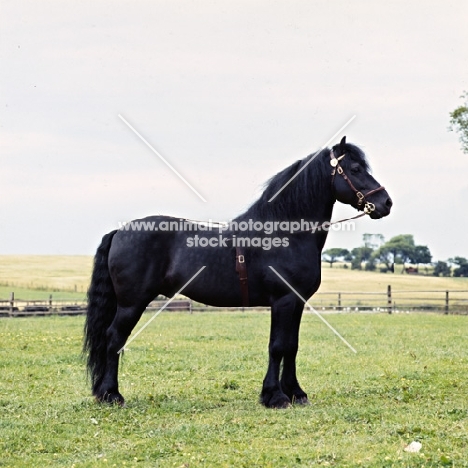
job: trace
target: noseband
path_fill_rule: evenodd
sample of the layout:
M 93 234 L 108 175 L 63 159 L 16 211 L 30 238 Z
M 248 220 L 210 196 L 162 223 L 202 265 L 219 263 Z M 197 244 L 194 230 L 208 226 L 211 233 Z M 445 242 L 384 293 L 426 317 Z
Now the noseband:
M 346 156 L 346 153 L 336 159 L 333 149 L 330 152 L 330 164 L 333 168 L 332 173 L 332 180 L 331 182 L 333 187 L 335 175 L 337 173 L 341 175 L 345 181 L 346 181 L 357 197 L 358 201 L 357 203 L 360 207 L 364 202 L 364 207 L 363 209 L 364 213 L 369 214 L 375 210 L 375 205 L 372 203 L 367 201 L 365 198 L 381 190 L 385 190 L 383 186 L 379 186 L 378 188 L 371 190 L 365 194 L 358 190 L 356 188 L 352 182 L 346 174 L 338 162 Z

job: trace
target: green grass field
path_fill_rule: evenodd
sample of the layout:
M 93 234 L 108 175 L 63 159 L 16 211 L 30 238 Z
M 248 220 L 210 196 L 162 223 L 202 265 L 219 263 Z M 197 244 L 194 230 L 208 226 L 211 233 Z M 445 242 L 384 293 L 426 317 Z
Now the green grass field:
M 28 319 L 0 318 L 0 466 L 17 467 L 63 466 L 68 467 L 121 466 L 144 467 L 413 467 L 468 466 L 468 411 L 467 384 L 468 350 L 466 333 L 468 317 L 436 314 L 337 314 L 325 316 L 359 352 L 353 355 L 313 314 L 304 315 L 297 374 L 311 401 L 311 406 L 282 410 L 267 410 L 257 402 L 266 366 L 269 319 L 268 313 L 163 313 L 130 345 L 121 368 L 121 390 L 127 400 L 126 408 L 97 405 L 90 396 L 80 352 L 84 317 L 52 317 Z M 412 441 L 422 442 L 421 453 L 405 453 L 403 448 Z M 151 317 L 147 313 L 139 326 Z

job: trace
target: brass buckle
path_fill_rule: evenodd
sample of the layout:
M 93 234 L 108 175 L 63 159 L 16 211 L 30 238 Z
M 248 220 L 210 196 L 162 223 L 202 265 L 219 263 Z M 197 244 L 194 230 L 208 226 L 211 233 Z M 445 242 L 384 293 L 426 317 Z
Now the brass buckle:
M 358 197 L 358 205 L 361 205 L 365 197 L 364 196 L 361 192 L 357 191 L 359 192 L 356 192 L 356 196 Z
M 244 255 L 239 255 L 238 258 L 238 262 L 240 263 L 244 263 L 245 261 Z
M 367 202 L 366 203 L 364 207 L 364 212 L 367 214 L 369 214 L 375 210 L 375 205 L 373 203 Z

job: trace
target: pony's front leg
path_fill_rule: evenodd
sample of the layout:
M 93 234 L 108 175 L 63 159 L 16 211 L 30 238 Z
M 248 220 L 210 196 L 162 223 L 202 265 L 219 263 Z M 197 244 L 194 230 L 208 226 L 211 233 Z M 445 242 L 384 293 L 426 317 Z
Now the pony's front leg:
M 298 382 L 296 374 L 296 358 L 298 350 L 300 324 L 304 305 L 302 302 L 298 302 L 293 317 L 292 331 L 289 335 L 289 340 L 287 344 L 283 360 L 283 367 L 280 381 L 282 390 L 291 400 L 293 404 L 298 404 L 305 405 L 309 404 L 307 394 L 303 391 Z
M 261 395 L 261 401 L 266 407 L 275 408 L 288 408 L 291 404 L 291 399 L 307 399 L 307 395 L 300 388 L 295 375 L 295 361 L 298 345 L 298 331 L 303 308 L 303 305 L 295 295 L 291 293 L 275 301 L 271 308 L 271 324 L 269 348 L 269 363 L 267 373 L 264 380 Z M 279 379 L 280 367 L 283 358 L 285 367 L 283 371 L 282 384 Z M 281 387 L 283 382 L 287 388 Z

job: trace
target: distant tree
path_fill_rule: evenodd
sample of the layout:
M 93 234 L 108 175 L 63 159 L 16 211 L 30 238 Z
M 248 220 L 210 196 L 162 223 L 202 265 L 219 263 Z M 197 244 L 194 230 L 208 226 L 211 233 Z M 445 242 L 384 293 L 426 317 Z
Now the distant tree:
M 353 249 L 350 254 L 351 268 L 354 269 L 361 270 L 363 267 L 363 263 L 366 270 L 373 271 L 376 269 L 376 260 L 373 256 L 373 252 L 384 243 L 384 236 L 381 234 L 376 234 L 364 233 L 362 239 L 363 237 L 363 245 L 359 247 Z
M 353 260 L 353 256 L 351 252 L 350 253 L 349 250 L 347 255 L 343 257 L 343 260 L 347 262 L 351 262 Z
M 457 256 L 457 257 L 449 259 L 449 263 L 450 262 L 459 266 L 453 272 L 453 276 L 456 277 L 468 277 L 468 261 L 466 258 Z
M 460 106 L 450 113 L 450 121 L 449 130 L 459 133 L 459 139 L 461 143 L 463 152 L 468 153 L 468 92 L 465 91 L 460 98 L 464 100 L 464 104 Z
M 468 261 L 466 258 L 458 256 L 451 258 L 448 259 L 448 262 L 453 264 L 460 265 L 460 266 L 468 263 Z
M 365 264 L 365 270 L 368 271 L 375 271 L 377 267 L 377 263 L 375 258 L 371 257 Z
M 347 249 L 339 248 L 332 248 L 327 250 L 322 253 L 322 260 L 330 264 L 330 267 L 333 267 L 333 263 L 349 255 L 349 251 Z
M 375 251 L 374 257 L 386 265 L 387 269 L 393 271 L 393 263 L 399 263 L 403 264 L 402 274 L 404 271 L 404 267 L 405 263 L 410 262 L 414 255 L 415 249 L 414 239 L 412 235 L 408 234 L 399 235 L 392 238 Z
M 438 261 L 435 266 L 434 268 L 433 275 L 436 276 L 440 276 L 449 277 L 451 274 L 451 269 L 449 265 L 445 262 L 441 261 Z
M 468 264 L 465 264 L 460 266 L 453 271 L 453 276 L 456 277 L 468 277 Z
M 432 256 L 427 246 L 419 245 L 415 245 L 413 235 L 405 234 L 393 237 L 374 252 L 374 258 L 385 264 L 388 270 L 393 271 L 393 263 L 403 264 L 402 273 L 405 271 L 405 264 L 408 263 L 418 264 L 423 263 L 427 264 L 431 262 Z
M 355 248 L 351 251 L 351 258 L 352 256 L 351 264 L 351 268 L 361 270 L 363 262 L 367 262 L 371 261 L 373 251 L 374 250 L 370 247 L 363 246 Z M 374 261 L 371 262 L 375 265 Z
M 362 270 L 362 263 L 359 257 L 354 257 L 351 261 L 351 269 L 356 270 Z
M 395 256 L 395 252 L 391 250 L 383 245 L 373 253 L 373 259 L 377 262 L 383 263 L 386 267 L 385 270 L 393 272 L 394 270 Z
M 416 245 L 414 251 L 414 253 L 411 259 L 411 262 L 418 265 L 421 264 L 427 264 L 431 263 L 432 259 L 432 256 L 428 247 L 426 246 L 420 245 Z

